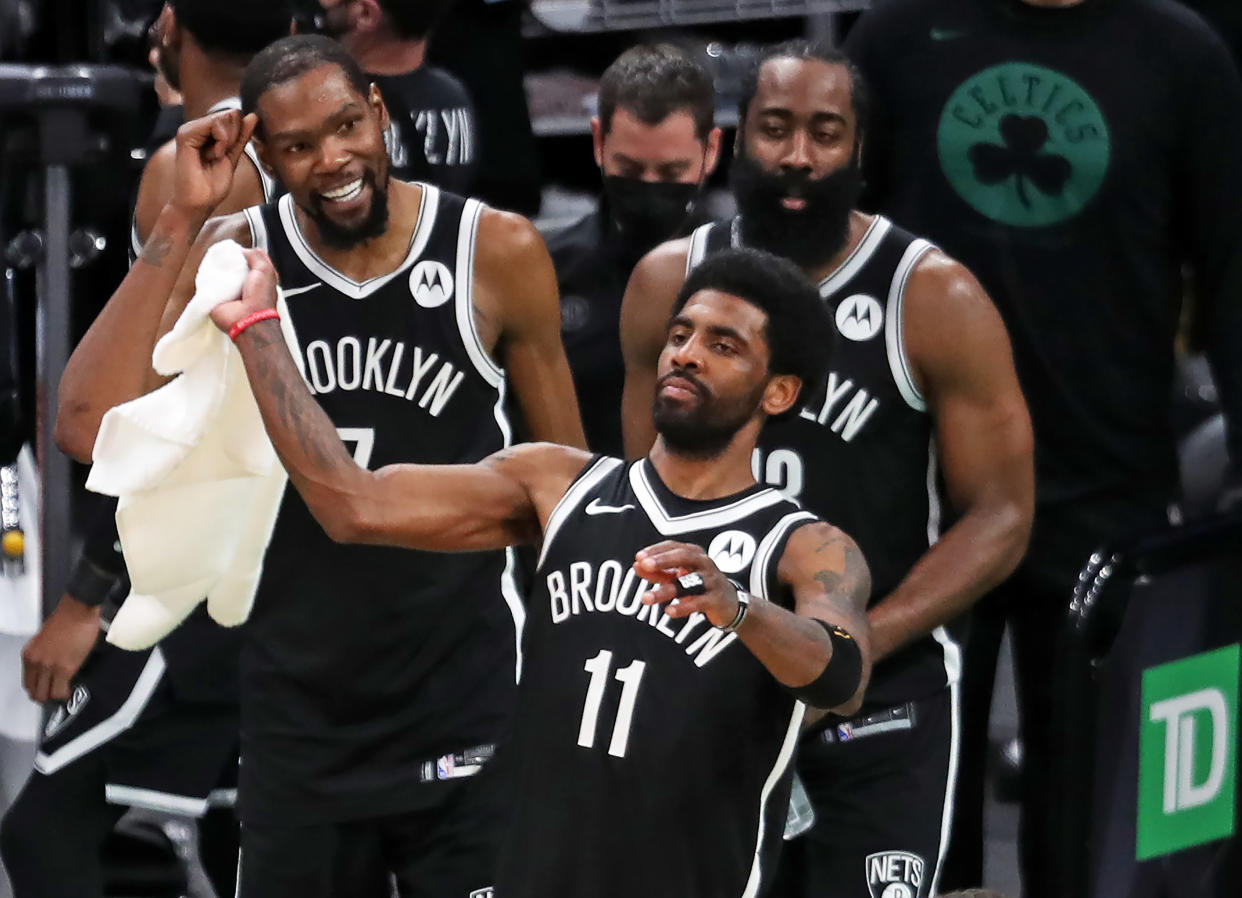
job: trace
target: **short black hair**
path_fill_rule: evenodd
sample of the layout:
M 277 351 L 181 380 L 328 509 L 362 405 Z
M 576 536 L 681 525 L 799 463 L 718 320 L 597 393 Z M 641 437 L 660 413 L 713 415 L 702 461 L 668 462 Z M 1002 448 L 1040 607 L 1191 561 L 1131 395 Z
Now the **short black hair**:
M 816 388 L 827 372 L 835 344 L 835 330 L 827 308 L 817 289 L 800 269 L 791 262 L 767 252 L 751 248 L 731 248 L 710 256 L 692 270 L 679 290 L 671 316 L 678 315 L 691 297 L 702 290 L 716 290 L 739 298 L 761 309 L 768 316 L 765 334 L 770 350 L 769 372 L 775 375 L 796 375 L 803 383 L 803 397 Z
M 305 35 L 299 34 L 282 38 L 263 49 L 250 61 L 243 74 L 240 91 L 243 115 L 256 112 L 260 98 L 267 90 L 290 81 L 325 65 L 334 65 L 341 69 L 352 88 L 365 98 L 369 95 L 370 81 L 351 54 L 337 41 L 320 35 Z
M 391 26 L 398 36 L 408 39 L 423 39 L 436 27 L 453 6 L 455 0 L 376 0 L 384 12 Z
M 714 125 L 714 89 L 711 74 L 687 52 L 672 44 L 640 44 L 625 51 L 605 71 L 601 77 L 598 96 L 598 112 L 605 135 L 609 132 L 614 114 L 618 108 L 624 108 L 646 125 L 657 125 L 676 112 L 685 110 L 693 117 L 697 139 L 705 140 Z
M 289 34 L 294 12 L 291 0 L 168 0 L 168 5 L 172 7 L 178 26 L 189 32 L 204 51 L 237 57 L 247 60 L 274 41 Z
M 788 59 L 818 61 L 843 67 L 847 70 L 850 80 L 850 98 L 856 121 L 856 131 L 860 138 L 866 126 L 869 107 L 869 99 L 865 80 L 856 65 L 840 50 L 823 41 L 795 39 L 769 46 L 757 56 L 742 79 L 738 110 L 739 129 L 743 127 L 751 103 L 757 91 L 760 73 L 765 64 L 776 59 Z

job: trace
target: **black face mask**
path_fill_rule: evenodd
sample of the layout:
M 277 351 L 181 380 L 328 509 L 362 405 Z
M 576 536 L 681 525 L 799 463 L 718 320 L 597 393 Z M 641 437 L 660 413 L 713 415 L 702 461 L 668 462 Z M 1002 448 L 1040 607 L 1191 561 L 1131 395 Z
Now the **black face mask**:
M 647 182 L 638 179 L 604 175 L 603 179 L 609 217 L 628 255 L 641 256 L 662 242 L 681 235 L 681 231 L 690 219 L 701 190 L 699 183 Z
M 856 149 L 851 160 L 842 168 L 816 180 L 803 172 L 769 172 L 743 152 L 735 158 L 730 169 L 730 183 L 741 214 L 742 236 L 746 244 L 785 257 L 803 267 L 812 267 L 829 261 L 846 243 L 849 233 L 850 216 L 861 190 L 859 155 Z M 798 211 L 787 210 L 781 203 L 782 198 L 793 195 L 805 199 L 805 207 Z

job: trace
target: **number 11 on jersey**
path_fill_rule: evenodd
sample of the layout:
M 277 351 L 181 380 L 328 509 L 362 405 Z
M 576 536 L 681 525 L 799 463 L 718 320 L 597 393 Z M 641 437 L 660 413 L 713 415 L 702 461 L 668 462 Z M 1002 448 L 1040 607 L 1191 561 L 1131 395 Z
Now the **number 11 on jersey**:
M 588 686 L 578 737 L 578 745 L 588 749 L 594 747 L 599 712 L 612 663 L 612 651 L 602 650 L 596 656 L 585 662 L 584 668 L 591 676 Z M 608 750 L 609 754 L 619 758 L 625 756 L 634 709 L 640 683 L 646 664 L 642 661 L 635 660 L 629 665 L 616 671 L 614 678 L 623 684 L 621 697 Z

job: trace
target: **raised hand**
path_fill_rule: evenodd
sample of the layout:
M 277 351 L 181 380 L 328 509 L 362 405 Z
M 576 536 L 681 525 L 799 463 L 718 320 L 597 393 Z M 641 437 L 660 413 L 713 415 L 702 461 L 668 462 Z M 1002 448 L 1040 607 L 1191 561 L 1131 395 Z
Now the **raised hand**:
M 205 218 L 229 195 L 237 165 L 257 123 L 257 117 L 253 114 L 243 117 L 239 110 L 226 110 L 185 123 L 177 132 L 172 204 L 198 217 Z

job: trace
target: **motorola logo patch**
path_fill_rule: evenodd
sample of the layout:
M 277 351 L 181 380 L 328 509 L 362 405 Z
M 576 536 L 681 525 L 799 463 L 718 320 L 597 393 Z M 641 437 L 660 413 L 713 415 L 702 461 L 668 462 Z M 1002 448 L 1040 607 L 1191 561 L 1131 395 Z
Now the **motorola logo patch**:
M 739 572 L 750 563 L 754 556 L 756 548 L 755 539 L 749 534 L 735 529 L 719 533 L 712 541 L 708 550 L 709 556 L 721 572 L 727 574 Z
M 871 339 L 879 333 L 883 324 L 883 310 L 876 298 L 863 294 L 856 294 L 845 298 L 837 307 L 835 318 L 836 325 L 840 333 L 848 339 L 859 342 Z
M 448 267 L 437 261 L 425 260 L 417 263 L 410 276 L 410 288 L 415 301 L 422 307 L 430 309 L 438 307 L 449 301 L 453 294 L 453 279 Z

